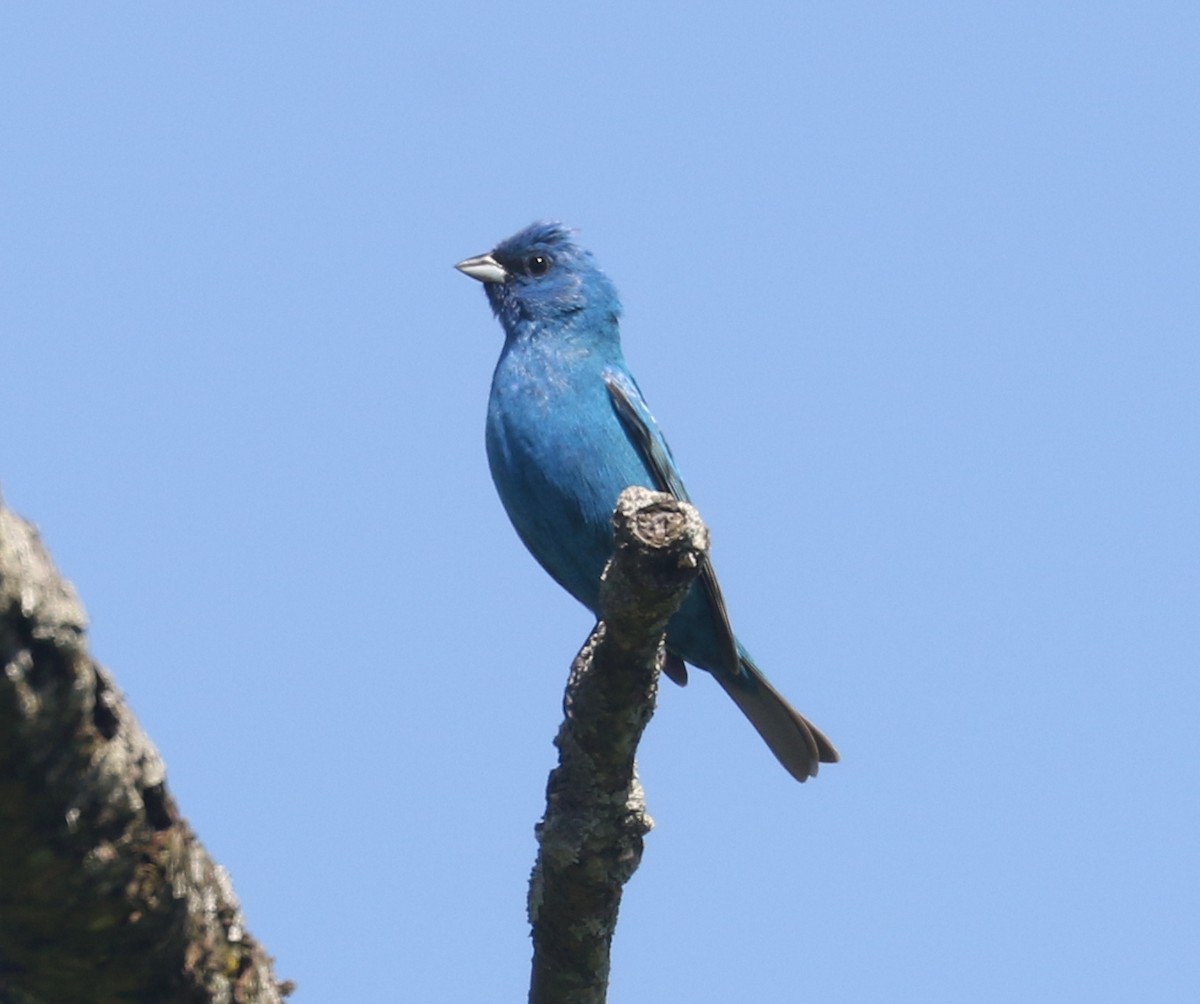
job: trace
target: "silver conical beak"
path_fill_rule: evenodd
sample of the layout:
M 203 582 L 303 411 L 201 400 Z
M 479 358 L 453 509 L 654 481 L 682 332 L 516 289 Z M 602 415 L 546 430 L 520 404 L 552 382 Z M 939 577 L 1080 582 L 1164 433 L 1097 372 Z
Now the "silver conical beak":
M 502 265 L 493 258 L 490 253 L 466 259 L 456 264 L 455 268 L 467 275 L 479 281 L 487 283 L 502 283 L 507 281 L 508 274 Z

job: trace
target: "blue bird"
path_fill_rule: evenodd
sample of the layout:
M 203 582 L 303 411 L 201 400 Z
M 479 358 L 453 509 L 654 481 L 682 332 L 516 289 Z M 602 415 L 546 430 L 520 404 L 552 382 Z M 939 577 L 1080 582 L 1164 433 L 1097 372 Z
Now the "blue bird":
M 561 223 L 538 222 L 496 246 L 492 252 L 461 261 L 455 268 L 485 284 L 486 296 L 506 335 L 493 378 L 486 424 L 486 445 L 492 476 L 507 513 L 526 548 L 560 585 L 599 617 L 600 576 L 613 550 L 611 516 L 619 494 L 628 485 L 642 485 L 690 501 L 670 450 L 623 358 L 619 335 L 620 304 L 614 285 Z M 784 767 L 800 782 L 816 775 L 819 762 L 836 762 L 839 756 L 831 743 L 772 687 L 734 636 L 712 565 L 705 561 L 697 580 L 667 627 L 665 673 L 679 684 L 686 683 L 685 662 L 710 672 L 743 712 Z

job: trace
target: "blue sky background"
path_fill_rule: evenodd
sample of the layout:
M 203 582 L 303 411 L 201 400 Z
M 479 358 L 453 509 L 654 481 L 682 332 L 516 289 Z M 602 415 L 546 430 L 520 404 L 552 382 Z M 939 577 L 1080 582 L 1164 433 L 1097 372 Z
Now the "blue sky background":
M 1200 561 L 1200 9 L 1193 3 L 526 4 L 7 4 L 0 14 L 0 330 L 4 419 L 0 479 L 8 505 L 35 521 L 91 611 L 93 646 L 166 756 L 172 790 L 211 851 L 231 872 L 251 926 L 299 988 L 297 1001 L 521 1001 L 529 955 L 523 900 L 567 667 L 591 622 L 524 553 L 493 494 L 482 446 L 483 410 L 501 335 L 478 286 L 450 267 L 541 216 L 574 224 L 624 294 L 626 351 L 709 523 L 733 622 L 775 682 L 840 745 L 845 761 L 801 788 L 788 778 L 710 680 L 665 689 L 640 762 L 656 829 L 624 902 L 613 962 L 613 1001 L 1193 1001 L 1200 975 L 1198 762 Z

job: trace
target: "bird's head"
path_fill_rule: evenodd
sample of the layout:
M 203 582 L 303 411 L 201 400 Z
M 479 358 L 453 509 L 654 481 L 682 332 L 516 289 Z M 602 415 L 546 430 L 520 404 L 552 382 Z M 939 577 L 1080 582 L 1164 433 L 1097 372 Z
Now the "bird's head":
M 548 323 L 574 325 L 581 319 L 611 327 L 621 312 L 615 287 L 596 264 L 591 254 L 576 243 L 571 230 L 557 222 L 538 222 L 500 243 L 489 253 L 464 260 L 456 265 L 460 271 L 484 283 L 489 303 L 510 337 L 526 329 L 535 330 Z

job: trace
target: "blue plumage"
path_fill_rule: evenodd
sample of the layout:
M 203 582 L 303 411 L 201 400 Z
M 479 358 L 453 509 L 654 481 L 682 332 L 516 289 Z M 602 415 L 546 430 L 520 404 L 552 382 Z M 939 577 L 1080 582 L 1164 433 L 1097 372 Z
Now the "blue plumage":
M 484 283 L 489 302 L 505 331 L 505 342 L 493 378 L 487 418 L 486 443 L 491 472 L 505 509 L 526 547 L 558 583 L 598 615 L 600 575 L 613 548 L 611 518 L 619 492 L 633 483 L 689 498 L 669 449 L 624 361 L 619 340 L 620 303 L 613 284 L 561 223 L 534 223 L 486 254 L 458 263 L 458 269 Z M 735 701 L 791 774 L 801 781 L 816 774 L 818 762 L 834 762 L 839 758 L 831 743 L 774 690 L 733 635 L 714 572 L 708 563 L 667 629 L 668 674 L 683 683 L 683 661 L 709 671 Z

